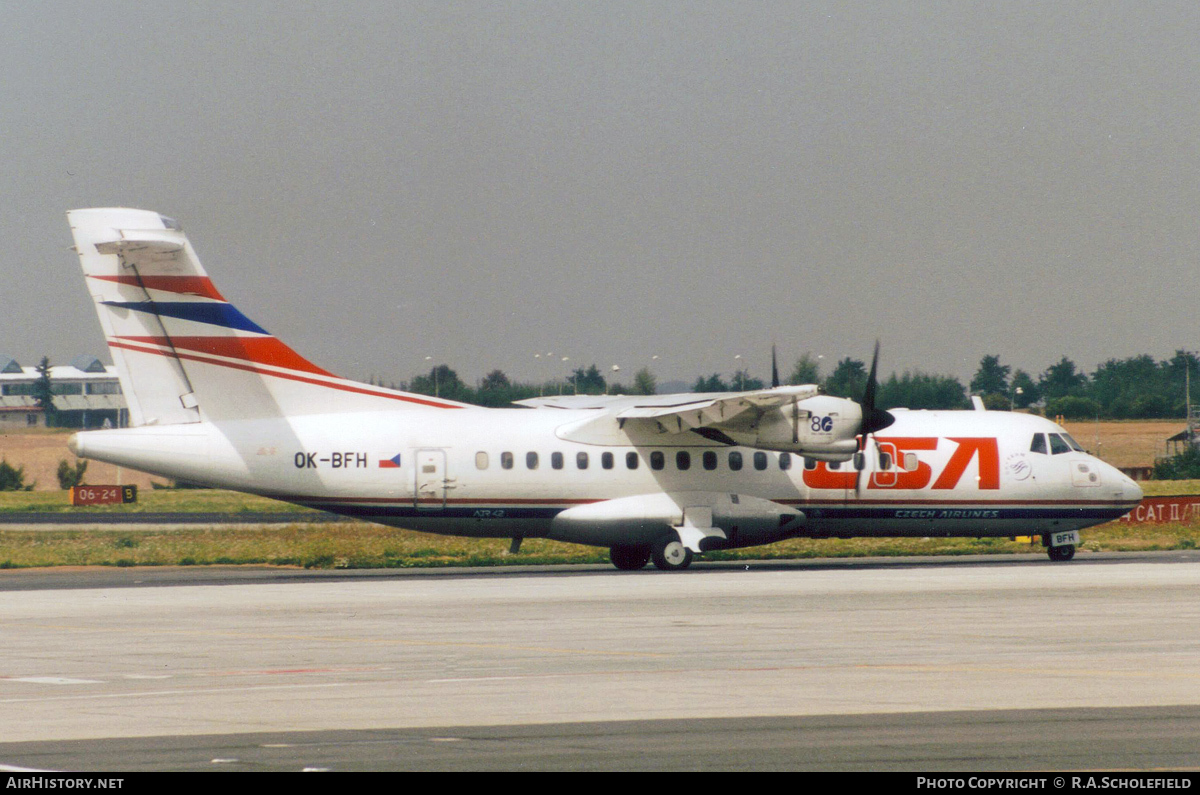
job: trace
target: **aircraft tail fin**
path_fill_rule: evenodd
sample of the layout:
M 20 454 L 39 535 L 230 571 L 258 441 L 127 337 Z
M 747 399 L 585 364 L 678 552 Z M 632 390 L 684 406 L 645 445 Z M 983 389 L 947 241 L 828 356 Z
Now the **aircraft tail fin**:
M 342 379 L 309 362 L 234 307 L 214 287 L 178 223 L 155 212 L 123 208 L 78 209 L 68 213 L 77 253 L 118 373 L 134 425 L 169 424 L 350 411 L 387 410 L 401 408 L 462 408 L 463 404 L 399 392 Z

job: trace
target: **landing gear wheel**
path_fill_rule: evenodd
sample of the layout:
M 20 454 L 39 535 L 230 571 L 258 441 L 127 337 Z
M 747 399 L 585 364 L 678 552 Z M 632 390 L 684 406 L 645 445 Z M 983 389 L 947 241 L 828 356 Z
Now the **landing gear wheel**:
M 1061 546 L 1048 548 L 1048 555 L 1051 561 L 1069 561 L 1074 557 L 1076 549 L 1075 545 L 1063 545 Z
M 659 570 L 672 571 L 687 569 L 692 560 L 692 552 L 684 546 L 682 542 L 676 539 L 669 539 L 659 542 L 654 546 L 652 554 L 654 564 Z
M 618 545 L 610 548 L 610 558 L 614 566 L 620 570 L 639 570 L 645 567 L 651 558 L 651 549 L 647 546 L 624 546 Z

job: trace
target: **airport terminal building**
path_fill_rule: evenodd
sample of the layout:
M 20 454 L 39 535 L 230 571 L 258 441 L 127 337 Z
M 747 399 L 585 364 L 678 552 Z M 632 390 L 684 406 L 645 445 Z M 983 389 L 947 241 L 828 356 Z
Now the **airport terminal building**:
M 95 356 L 83 355 L 74 359 L 70 365 L 51 365 L 49 374 L 52 398 L 55 409 L 55 424 L 60 427 L 85 428 L 127 427 L 129 420 L 127 407 L 114 366 L 102 364 Z M 0 355 L 0 433 L 6 428 L 47 426 L 46 416 L 35 397 L 39 374 L 36 367 L 21 365 L 11 357 Z

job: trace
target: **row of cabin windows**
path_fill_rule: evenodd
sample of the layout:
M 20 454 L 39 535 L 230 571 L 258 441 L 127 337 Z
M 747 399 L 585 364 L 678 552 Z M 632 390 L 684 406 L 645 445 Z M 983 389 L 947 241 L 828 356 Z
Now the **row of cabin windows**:
M 685 449 L 674 452 L 674 467 L 680 471 L 687 471 L 693 467 L 693 454 Z M 702 468 L 709 471 L 717 470 L 719 463 L 719 454 L 708 449 L 700 454 L 699 463 Z M 741 471 L 746 464 L 745 455 L 739 451 L 729 451 L 727 455 L 727 466 L 732 471 Z M 668 458 L 666 453 L 656 450 L 649 453 L 648 460 L 651 469 L 658 471 L 666 468 Z M 750 462 L 754 469 L 761 472 L 769 467 L 769 455 L 762 451 L 756 451 L 750 455 Z M 629 451 L 624 454 L 624 466 L 631 471 L 640 467 L 641 458 L 637 452 Z M 612 452 L 604 452 L 599 455 L 601 469 L 612 470 L 616 465 L 616 455 Z M 589 452 L 575 453 L 575 469 L 587 471 L 591 462 Z M 566 465 L 566 458 L 562 452 L 552 452 L 550 456 L 550 467 L 555 470 L 563 470 Z M 500 453 L 500 465 L 502 469 L 511 470 L 516 466 L 516 456 L 508 451 Z M 537 470 L 541 462 L 538 452 L 527 452 L 524 456 L 525 469 Z M 792 469 L 792 455 L 784 452 L 778 454 L 777 466 L 781 471 Z M 882 451 L 879 456 L 879 469 L 885 471 L 891 470 L 893 466 L 892 455 Z M 913 471 L 918 467 L 915 453 L 905 453 L 902 465 L 906 471 Z M 489 467 L 490 460 L 487 452 L 481 451 L 476 453 L 476 469 L 484 470 Z M 817 460 L 801 457 L 805 468 L 811 470 L 816 468 Z M 828 467 L 834 470 L 840 469 L 841 463 L 831 462 Z

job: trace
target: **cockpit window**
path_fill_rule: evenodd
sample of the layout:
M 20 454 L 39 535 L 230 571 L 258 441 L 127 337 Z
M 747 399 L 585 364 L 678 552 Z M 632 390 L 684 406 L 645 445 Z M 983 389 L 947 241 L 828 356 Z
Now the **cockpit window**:
M 1068 434 L 1064 432 L 1060 436 L 1065 440 L 1072 450 L 1079 452 L 1085 452 L 1083 448 Z
M 1047 446 L 1044 434 L 1038 433 L 1039 434 L 1034 434 L 1031 446 L 1030 451 L 1034 453 L 1047 454 Z
M 1049 435 L 1051 455 L 1056 455 L 1070 452 L 1072 448 L 1068 444 L 1059 433 L 1051 433 Z

